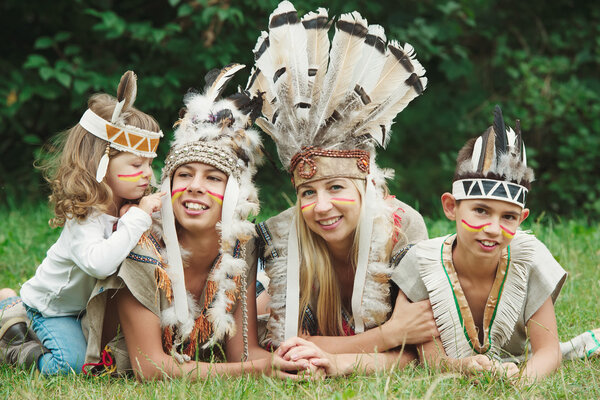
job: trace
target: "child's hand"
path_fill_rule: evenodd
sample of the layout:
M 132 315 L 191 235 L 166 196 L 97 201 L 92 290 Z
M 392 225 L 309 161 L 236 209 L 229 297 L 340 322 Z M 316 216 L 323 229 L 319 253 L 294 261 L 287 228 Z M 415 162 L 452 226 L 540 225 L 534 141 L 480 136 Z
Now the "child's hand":
M 161 197 L 167 193 L 165 192 L 156 193 L 146 196 L 142 197 L 139 203 L 138 207 L 150 215 L 154 212 L 158 211 L 161 207 Z
M 477 355 L 463 358 L 459 360 L 460 364 L 460 368 L 467 373 L 471 373 L 483 371 L 492 371 L 495 367 L 495 363 L 491 359 L 484 355 L 479 354 Z

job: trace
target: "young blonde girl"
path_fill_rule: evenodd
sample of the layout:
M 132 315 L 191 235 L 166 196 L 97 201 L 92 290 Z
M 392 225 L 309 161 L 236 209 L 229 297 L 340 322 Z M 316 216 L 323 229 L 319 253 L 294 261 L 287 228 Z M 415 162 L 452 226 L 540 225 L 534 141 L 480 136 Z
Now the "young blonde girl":
M 86 341 L 82 331 L 80 320 L 97 279 L 102 279 L 114 273 L 151 224 L 151 214 L 159 209 L 161 193 L 149 195 L 152 172 L 151 162 L 162 133 L 154 118 L 132 107 L 137 90 L 135 73 L 128 71 L 122 77 L 117 90 L 117 99 L 105 94 L 96 94 L 90 98 L 87 110 L 78 124 L 67 132 L 60 156 L 47 164 L 48 180 L 52 189 L 51 201 L 54 205 L 55 216 L 50 222 L 51 226 L 63 228 L 60 237 L 50 249 L 33 277 L 22 286 L 19 299 L 14 291 L 7 289 L 0 291 L 0 305 L 2 309 L 0 324 L 0 362 L 28 366 L 34 363 L 43 374 L 55 374 L 81 371 L 86 349 Z M 32 332 L 26 328 L 26 315 L 31 321 Z

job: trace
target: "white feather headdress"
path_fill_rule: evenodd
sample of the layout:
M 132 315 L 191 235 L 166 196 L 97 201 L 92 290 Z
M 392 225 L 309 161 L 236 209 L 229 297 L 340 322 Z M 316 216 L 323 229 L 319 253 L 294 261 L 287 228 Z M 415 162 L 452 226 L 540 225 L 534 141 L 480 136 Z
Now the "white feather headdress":
M 357 11 L 341 15 L 337 20 L 335 34 L 331 43 L 327 32 L 332 24 L 325 9 L 321 8 L 300 18 L 291 2 L 283 0 L 269 17 L 269 33 L 262 32 L 254 48 L 255 62 L 246 90 L 253 95 L 263 94 L 262 116 L 256 123 L 274 140 L 282 164 L 291 174 L 296 187 L 308 182 L 331 177 L 362 178 L 366 183 L 360 226 L 360 239 L 352 302 L 352 310 L 356 332 L 362 332 L 365 325 L 362 302 L 368 264 L 375 262 L 369 254 L 374 253 L 373 234 L 373 221 L 382 210 L 383 192 L 384 172 L 375 166 L 375 144 L 384 147 L 388 144 L 393 120 L 411 101 L 422 93 L 426 86 L 425 70 L 415 57 L 414 50 L 408 43 L 402 46 L 396 41 L 387 41 L 383 27 L 369 24 Z M 298 332 L 299 262 L 299 246 L 295 221 L 293 221 L 288 239 L 285 338 L 296 336 Z
M 218 288 L 207 314 L 213 333 L 205 348 L 234 333 L 235 325 L 231 314 L 232 304 L 227 294 L 235 291 L 237 278 L 243 283 L 241 297 L 245 325 L 246 321 L 245 292 L 247 266 L 245 260 L 245 245 L 254 234 L 254 225 L 247 220 L 249 214 L 257 214 L 259 209 L 257 193 L 253 180 L 257 164 L 261 160 L 260 139 L 258 132 L 249 128 L 260 109 L 261 97 L 251 98 L 245 93 L 238 93 L 225 99 L 218 99 L 228 82 L 244 65 L 232 64 L 221 69 L 209 72 L 206 77 L 207 85 L 203 94 L 193 92 L 186 95 L 184 101 L 186 107 L 185 114 L 176 124 L 175 137 L 162 172 L 162 191 L 172 193 L 171 178 L 178 167 L 187 163 L 198 162 L 210 165 L 229 175 L 223 197 L 221 221 L 218 226 L 220 230 L 220 247 L 221 259 L 219 268 L 212 271 L 208 278 L 216 283 Z M 186 339 L 191 332 L 194 322 L 189 313 L 186 291 L 183 279 L 183 265 L 175 225 L 171 196 L 164 196 L 161 210 L 164 236 L 171 276 L 173 281 L 174 307 L 182 340 Z M 244 326 L 244 339 L 248 329 Z M 245 341 L 245 354 L 247 354 L 247 341 Z
M 496 104 L 494 111 L 494 123 L 475 141 L 471 155 L 457 166 L 456 175 L 457 179 L 453 183 L 453 195 L 457 200 L 468 199 L 492 199 L 506 201 L 524 207 L 528 190 L 524 185 L 528 185 L 534 180 L 533 171 L 527 167 L 526 151 L 522 138 L 519 119 L 516 123 L 516 132 L 511 128 L 505 126 L 501 108 Z

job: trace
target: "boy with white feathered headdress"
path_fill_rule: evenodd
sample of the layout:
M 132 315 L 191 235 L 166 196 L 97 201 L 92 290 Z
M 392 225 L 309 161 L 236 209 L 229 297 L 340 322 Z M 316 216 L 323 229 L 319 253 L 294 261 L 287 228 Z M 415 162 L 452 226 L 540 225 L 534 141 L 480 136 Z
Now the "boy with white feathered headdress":
M 518 229 L 530 213 L 525 206 L 534 172 L 528 167 L 519 121 L 514 130 L 505 125 L 500 107 L 495 106 L 494 123 L 482 135 L 467 142 L 459 153 L 451 192 L 444 193 L 441 198 L 445 215 L 456 223 L 456 233 L 418 243 L 405 254 L 392 278 L 411 301 L 430 299 L 441 337 L 419 346 L 420 357 L 431 365 L 469 373 L 487 370 L 530 381 L 548 375 L 558 368 L 561 360 L 589 356 L 599 352 L 600 344 L 596 338 L 598 331 L 589 331 L 568 342 L 559 344 L 554 307 L 554 303 L 566 278 L 566 273 L 543 244 L 532 235 Z

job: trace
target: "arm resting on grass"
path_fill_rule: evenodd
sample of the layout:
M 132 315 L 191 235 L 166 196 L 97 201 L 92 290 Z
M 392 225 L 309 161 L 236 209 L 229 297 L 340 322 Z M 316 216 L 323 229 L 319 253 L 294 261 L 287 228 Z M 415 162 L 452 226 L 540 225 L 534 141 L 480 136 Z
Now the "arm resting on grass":
M 206 378 L 220 374 L 227 375 L 239 375 L 243 373 L 273 374 L 281 377 L 298 378 L 301 376 L 284 372 L 281 370 L 299 370 L 298 363 L 283 360 L 275 356 L 247 362 L 221 363 L 208 363 L 191 361 L 180 364 L 170 355 L 164 352 L 162 346 L 162 333 L 159 319 L 156 315 L 146 308 L 126 289 L 118 290 L 116 300 L 119 319 L 128 350 L 131 363 L 136 375 L 139 380 L 152 380 L 173 377 L 187 376 L 192 379 Z
M 550 296 L 532 316 L 528 322 L 527 325 L 533 355 L 527 361 L 524 371 L 525 376 L 531 381 L 547 376 L 557 370 L 560 365 L 562 356 L 557 331 L 555 312 Z
M 418 344 L 428 341 L 439 335 L 433 316 L 429 300 L 411 303 L 402 292 L 399 292 L 392 315 L 389 320 L 380 326 L 370 329 L 363 333 L 351 336 L 310 336 L 304 338 L 322 348 L 327 348 L 328 352 L 336 354 L 345 353 L 381 353 L 408 344 Z

